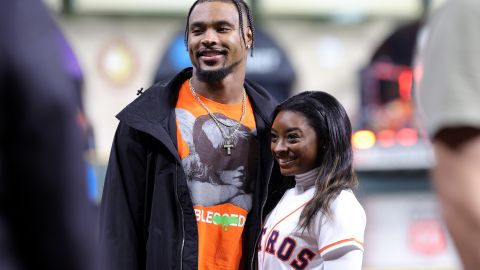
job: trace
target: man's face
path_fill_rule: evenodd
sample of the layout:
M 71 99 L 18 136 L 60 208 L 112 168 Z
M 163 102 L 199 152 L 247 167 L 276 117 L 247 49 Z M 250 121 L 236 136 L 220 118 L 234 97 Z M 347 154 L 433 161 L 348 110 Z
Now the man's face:
M 239 15 L 235 5 L 231 3 L 217 2 L 204 2 L 195 7 L 190 16 L 188 30 L 188 48 L 190 57 L 196 74 L 204 72 L 204 73 L 217 74 L 212 76 L 213 80 L 220 80 L 230 73 L 234 71 L 240 66 L 245 66 L 247 51 L 240 32 Z M 245 37 L 248 45 L 251 43 L 251 33 L 250 29 L 246 27 L 247 23 L 245 20 L 244 25 Z

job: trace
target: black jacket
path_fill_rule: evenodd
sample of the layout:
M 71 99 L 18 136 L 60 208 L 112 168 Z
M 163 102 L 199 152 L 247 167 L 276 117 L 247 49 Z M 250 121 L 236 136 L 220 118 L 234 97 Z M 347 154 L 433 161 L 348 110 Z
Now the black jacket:
M 101 224 L 100 233 L 101 241 L 109 254 L 111 269 L 122 270 L 147 269 L 151 270 L 168 269 L 197 269 L 198 247 L 197 223 L 187 185 L 186 178 L 177 149 L 175 106 L 181 84 L 191 77 L 192 70 L 188 67 L 166 84 L 157 83 L 129 105 L 117 116 L 120 122 L 115 135 L 107 171 L 101 207 Z M 246 81 L 245 88 L 253 106 L 257 130 L 257 137 L 259 141 L 259 161 L 253 199 L 253 205 L 244 228 L 244 267 L 249 270 L 255 263 L 256 243 L 260 230 L 261 216 L 266 214 L 265 210 L 267 193 L 267 186 L 274 164 L 268 140 L 269 134 L 269 117 L 275 103 L 268 93 L 259 85 Z M 274 172 L 279 172 L 275 167 Z

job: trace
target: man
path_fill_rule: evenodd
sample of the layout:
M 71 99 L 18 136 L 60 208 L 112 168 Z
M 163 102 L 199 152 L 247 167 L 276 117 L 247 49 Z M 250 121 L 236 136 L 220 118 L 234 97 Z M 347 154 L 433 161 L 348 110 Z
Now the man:
M 432 172 L 433 185 L 437 193 L 442 212 L 465 269 L 471 270 L 480 268 L 480 195 L 480 167 L 478 163 L 480 159 L 480 74 L 479 66 L 480 58 L 480 36 L 478 30 L 480 23 L 480 2 L 476 0 L 450 0 L 431 18 L 426 27 L 426 42 L 419 47 L 418 70 L 417 75 L 422 75 L 419 81 L 419 104 L 424 122 L 433 142 L 437 163 Z
M 92 270 L 98 267 L 96 258 L 98 251 L 95 230 L 95 214 L 87 196 L 85 172 L 85 164 L 83 158 L 83 142 L 77 119 L 78 95 L 75 83 L 62 62 L 62 50 L 68 45 L 63 43 L 63 36 L 40 0 L 7 0 L 2 2 L 0 13 L 0 269 L 11 270 L 16 269 L 81 270 Z
M 254 31 L 250 9 L 242 0 L 196 0 L 190 9 L 185 32 L 185 41 L 193 67 L 183 70 L 167 83 L 159 83 L 153 86 L 127 107 L 118 116 L 120 122 L 116 132 L 108 166 L 101 208 L 101 241 L 108 251 L 111 269 L 249 269 L 255 266 L 254 253 L 260 230 L 261 216 L 266 214 L 267 185 L 272 171 L 277 173 L 268 145 L 269 116 L 275 104 L 267 92 L 256 84 L 245 80 L 246 63 L 249 50 L 254 44 Z M 280 182 L 271 180 L 272 185 Z

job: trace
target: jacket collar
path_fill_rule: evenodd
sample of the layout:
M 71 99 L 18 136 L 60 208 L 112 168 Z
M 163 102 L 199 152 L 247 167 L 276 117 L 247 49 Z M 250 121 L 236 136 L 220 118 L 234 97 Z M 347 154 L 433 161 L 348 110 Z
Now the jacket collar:
M 119 113 L 117 117 L 120 121 L 124 121 L 128 124 L 132 124 L 132 120 L 136 121 L 140 120 L 151 123 L 158 124 L 164 122 L 171 112 L 175 107 L 176 102 L 180 88 L 182 83 L 190 78 L 192 74 L 192 68 L 184 69 L 171 80 L 167 82 L 159 82 L 155 84 L 148 89 Z M 148 133 L 152 133 L 148 130 L 141 129 Z

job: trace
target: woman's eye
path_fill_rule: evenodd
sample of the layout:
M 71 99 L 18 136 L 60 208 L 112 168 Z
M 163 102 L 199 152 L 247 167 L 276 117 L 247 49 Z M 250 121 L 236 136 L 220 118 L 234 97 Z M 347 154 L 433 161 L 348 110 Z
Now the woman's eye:
M 277 138 L 277 136 L 273 134 L 271 134 L 270 137 L 271 142 L 276 142 Z
M 293 143 L 297 142 L 299 138 L 300 137 L 294 134 L 290 135 L 287 136 L 287 141 Z

